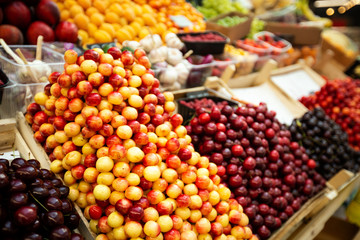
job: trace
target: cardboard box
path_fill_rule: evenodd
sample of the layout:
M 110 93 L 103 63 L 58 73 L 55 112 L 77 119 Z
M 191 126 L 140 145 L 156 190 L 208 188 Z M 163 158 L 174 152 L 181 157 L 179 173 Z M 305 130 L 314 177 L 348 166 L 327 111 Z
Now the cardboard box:
M 273 33 L 279 35 L 285 35 L 289 38 L 286 39 L 289 40 L 292 44 L 297 45 L 315 45 L 320 43 L 321 39 L 321 33 L 323 29 L 321 27 L 313 26 L 305 26 L 298 24 L 294 24 L 274 22 L 267 22 L 265 26 L 265 30 Z
M 245 15 L 238 12 L 229 12 L 231 13 L 222 14 L 216 17 L 211 19 L 206 22 L 206 29 L 209 30 L 214 30 L 220 32 L 228 37 L 233 42 L 246 36 L 249 32 L 253 18 L 253 16 L 251 15 Z M 227 16 L 231 16 L 248 17 L 246 21 L 231 27 L 225 27 L 215 23 L 219 20 Z
M 331 217 L 327 222 L 325 225 L 324 229 L 316 236 L 314 240 L 340 240 L 338 239 L 345 240 L 359 240 L 360 238 L 359 234 L 359 229 L 357 226 L 339 218 L 333 217 Z

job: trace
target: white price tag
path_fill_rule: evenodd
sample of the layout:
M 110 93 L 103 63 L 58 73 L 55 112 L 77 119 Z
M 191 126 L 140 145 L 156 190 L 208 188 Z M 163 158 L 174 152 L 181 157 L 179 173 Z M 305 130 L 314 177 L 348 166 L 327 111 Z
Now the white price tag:
M 265 102 L 267 105 L 269 110 L 275 110 L 277 114 L 276 116 L 281 123 L 291 124 L 293 119 L 293 115 L 281 101 L 273 91 L 269 85 L 266 83 L 259 86 L 247 88 L 243 88 L 233 89 L 233 93 L 237 98 L 245 101 L 251 103 L 258 105 L 261 102 Z
M 321 88 L 309 75 L 306 71 L 302 70 L 297 70 L 284 74 L 271 76 L 271 81 L 275 84 L 287 94 L 292 97 L 296 99 L 300 99 L 302 96 L 306 96 L 317 91 Z
M 182 15 L 178 15 L 174 16 L 175 15 L 170 15 L 170 19 L 178 26 L 181 28 L 183 28 L 188 27 L 193 25 L 193 23 L 186 17 Z

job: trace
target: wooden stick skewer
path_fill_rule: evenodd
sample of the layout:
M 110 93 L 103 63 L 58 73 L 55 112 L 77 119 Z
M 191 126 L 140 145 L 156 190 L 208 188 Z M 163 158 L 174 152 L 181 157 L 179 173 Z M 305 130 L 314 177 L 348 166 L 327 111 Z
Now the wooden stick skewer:
M 36 57 L 36 60 L 41 60 L 42 56 L 42 52 L 43 36 L 41 35 L 39 35 L 37 39 Z
M 21 58 L 18 57 L 10 48 L 2 38 L 0 38 L 0 43 L 4 49 L 15 61 L 17 63 L 21 65 L 25 64 L 24 63 Z
M 28 62 L 27 60 L 19 48 L 15 50 L 17 51 L 16 52 L 25 64 L 27 70 L 30 75 L 30 76 L 35 83 L 38 82 L 38 81 Z
M 187 51 L 183 56 L 183 59 L 185 59 L 189 57 L 189 56 L 193 54 L 193 50 L 191 50 Z

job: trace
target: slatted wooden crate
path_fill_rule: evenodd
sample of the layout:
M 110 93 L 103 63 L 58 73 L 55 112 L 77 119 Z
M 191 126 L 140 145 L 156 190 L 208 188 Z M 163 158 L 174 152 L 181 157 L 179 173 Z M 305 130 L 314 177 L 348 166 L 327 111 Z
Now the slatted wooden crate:
M 19 135 L 23 137 L 24 140 L 36 159 L 40 161 L 43 167 L 50 169 L 50 164 L 51 162 L 42 146 L 36 142 L 33 136 L 33 132 L 31 128 L 28 123 L 27 123 L 23 114 L 19 112 L 17 114 L 16 121 L 19 131 Z M 79 231 L 82 236 L 87 240 L 95 240 L 96 236 L 90 229 L 88 220 L 84 216 L 82 210 L 75 203 L 75 208 L 80 217 Z M 57 174 L 56 174 L 58 178 L 63 179 Z M 0 138 L 1 139 L 1 135 Z

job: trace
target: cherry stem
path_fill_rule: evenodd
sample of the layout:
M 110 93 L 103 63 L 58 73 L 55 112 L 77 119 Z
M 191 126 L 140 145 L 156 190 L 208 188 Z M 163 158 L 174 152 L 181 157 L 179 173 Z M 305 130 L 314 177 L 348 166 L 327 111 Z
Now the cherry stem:
M 29 192 L 32 198 L 44 209 L 48 212 L 49 211 L 36 197 L 30 192 Z

